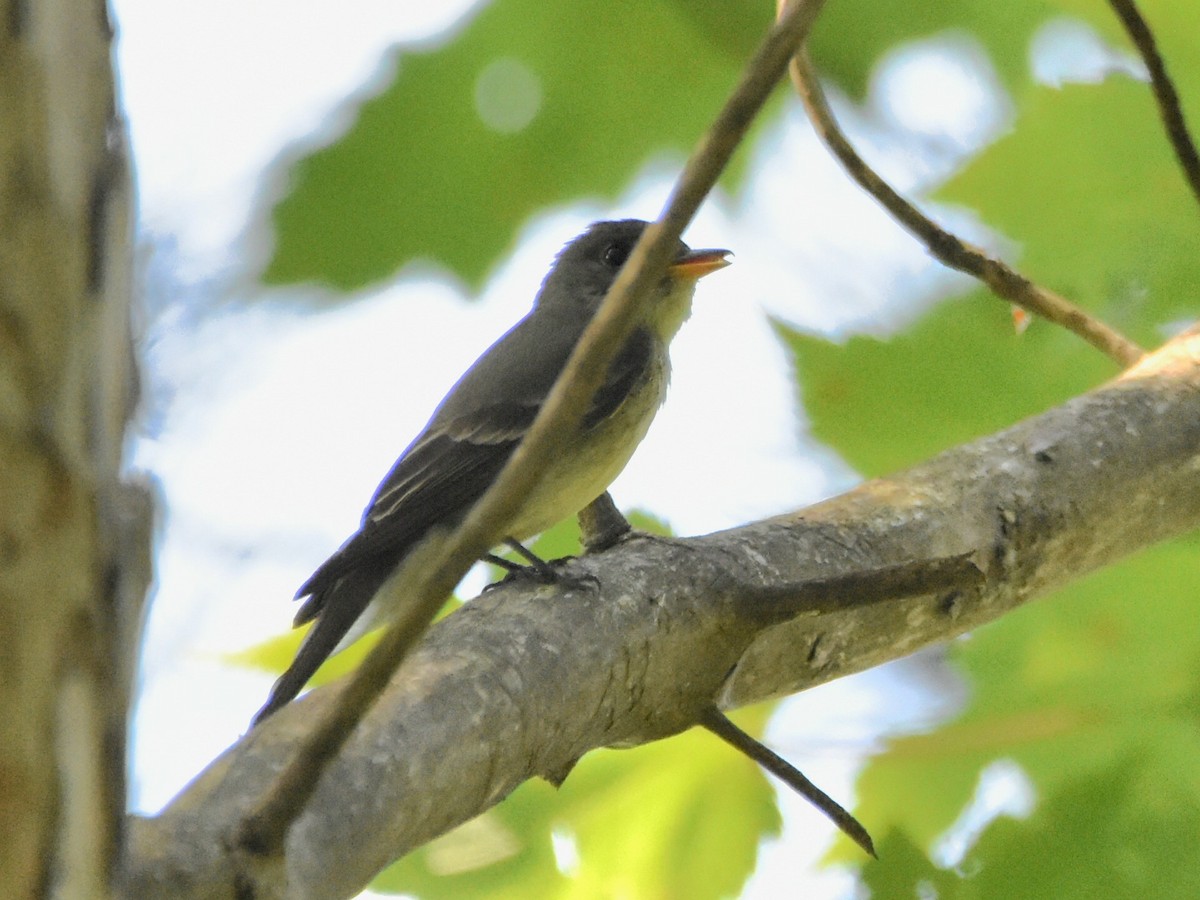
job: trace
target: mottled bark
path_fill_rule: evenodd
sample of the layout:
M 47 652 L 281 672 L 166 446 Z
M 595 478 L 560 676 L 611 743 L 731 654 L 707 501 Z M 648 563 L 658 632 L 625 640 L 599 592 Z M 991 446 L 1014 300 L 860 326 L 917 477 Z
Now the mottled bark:
M 7 0 L 0 25 L 0 373 L 0 713 L 0 895 L 16 898 L 44 896 L 103 898 L 112 890 L 125 809 L 124 747 L 134 632 L 148 577 L 148 505 L 145 492 L 119 483 L 120 454 L 136 391 L 129 326 L 131 271 L 131 197 L 122 123 L 116 113 L 111 28 L 105 3 Z

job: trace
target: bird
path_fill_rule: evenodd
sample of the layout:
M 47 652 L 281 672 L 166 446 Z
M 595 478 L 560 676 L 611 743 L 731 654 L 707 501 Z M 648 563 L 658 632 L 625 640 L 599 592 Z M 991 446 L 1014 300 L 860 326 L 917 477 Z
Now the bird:
M 595 222 L 558 253 L 527 314 L 484 352 L 452 387 L 421 432 L 397 459 L 366 506 L 359 528 L 300 586 L 295 599 L 304 601 L 294 619 L 294 628 L 313 621 L 290 666 L 279 678 L 252 723 L 253 728 L 296 697 L 319 667 L 354 632 L 359 633 L 387 612 L 376 608 L 365 616 L 380 587 L 433 528 L 456 526 L 489 488 L 533 422 L 570 355 L 649 223 L 635 219 Z M 603 494 L 627 464 L 665 398 L 670 368 L 668 345 L 689 315 L 697 280 L 729 264 L 730 250 L 692 249 L 678 240 L 671 263 L 650 297 L 641 306 L 635 327 L 616 355 L 576 429 L 561 436 L 540 481 L 502 532 L 513 547 L 586 507 Z

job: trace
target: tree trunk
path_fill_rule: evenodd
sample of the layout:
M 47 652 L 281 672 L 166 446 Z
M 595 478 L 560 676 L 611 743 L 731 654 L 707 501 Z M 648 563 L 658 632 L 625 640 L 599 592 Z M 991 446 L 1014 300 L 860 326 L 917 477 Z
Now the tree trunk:
M 136 392 L 130 329 L 132 209 L 123 124 L 116 112 L 111 29 L 106 4 L 43 0 L 7 0 L 0 28 L 0 380 L 0 638 L 4 646 L 0 671 L 0 892 L 6 897 L 101 898 L 112 895 L 125 806 L 125 736 L 136 626 L 148 577 L 150 507 L 145 490 L 120 484 L 121 451 Z

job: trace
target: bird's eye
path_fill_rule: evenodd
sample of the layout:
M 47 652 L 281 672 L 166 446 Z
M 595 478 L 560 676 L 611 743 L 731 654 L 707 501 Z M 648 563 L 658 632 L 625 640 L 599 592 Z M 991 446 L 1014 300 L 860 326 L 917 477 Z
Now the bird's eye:
M 623 265 L 627 259 L 630 253 L 630 247 L 623 244 L 612 244 L 606 248 L 603 255 L 603 259 L 605 263 L 615 269 Z

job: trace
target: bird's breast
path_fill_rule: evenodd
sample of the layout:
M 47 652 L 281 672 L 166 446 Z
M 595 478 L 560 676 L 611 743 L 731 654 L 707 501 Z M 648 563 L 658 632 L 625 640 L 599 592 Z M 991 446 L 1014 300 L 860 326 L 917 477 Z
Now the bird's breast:
M 576 432 L 573 438 L 563 436 L 556 445 L 550 462 L 513 525 L 509 537 L 524 540 L 577 513 L 605 491 L 623 470 L 647 432 L 654 417 L 665 398 L 669 375 L 669 361 L 663 349 L 655 353 L 643 376 L 613 413 L 590 428 Z

